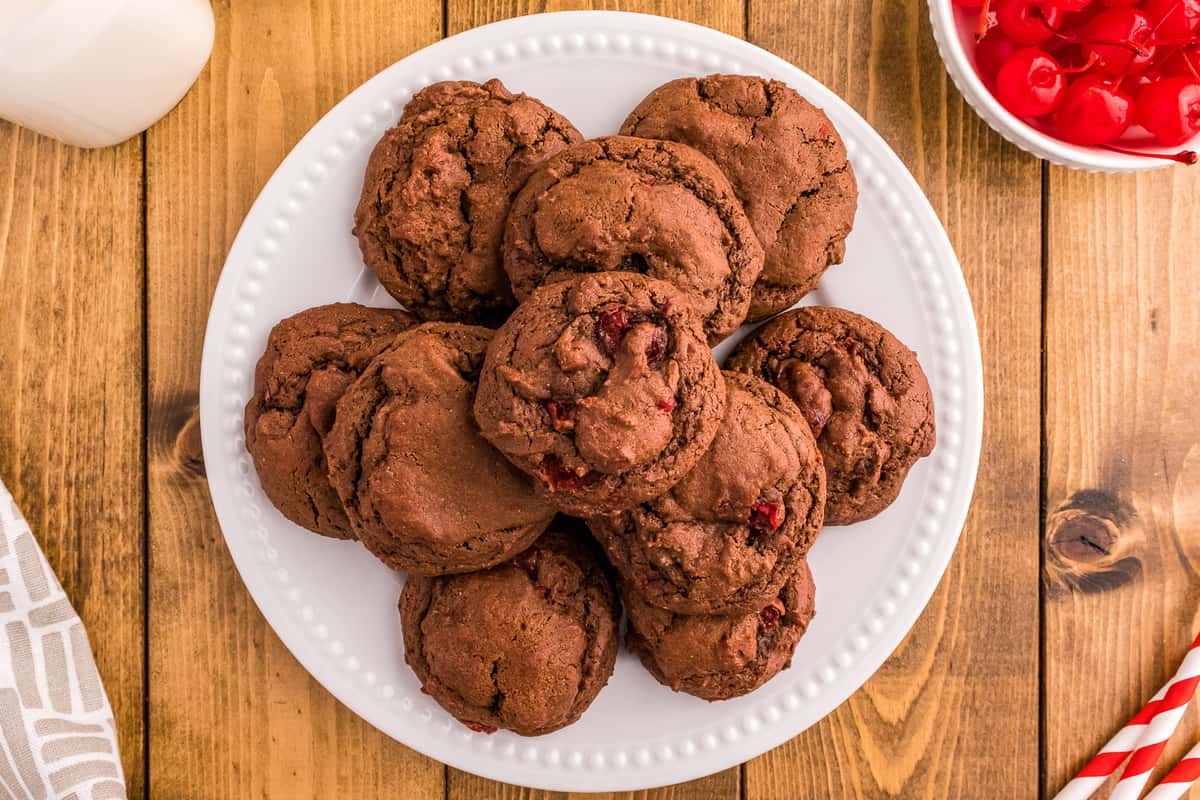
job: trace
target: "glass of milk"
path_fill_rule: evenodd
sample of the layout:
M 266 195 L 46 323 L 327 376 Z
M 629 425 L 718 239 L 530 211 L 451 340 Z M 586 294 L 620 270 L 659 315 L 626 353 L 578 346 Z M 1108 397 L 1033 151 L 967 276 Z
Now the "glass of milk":
M 215 23 L 208 0 L 0 0 L 0 117 L 71 144 L 86 147 L 102 147 L 117 143 L 144 131 L 176 105 L 195 80 L 211 53 Z

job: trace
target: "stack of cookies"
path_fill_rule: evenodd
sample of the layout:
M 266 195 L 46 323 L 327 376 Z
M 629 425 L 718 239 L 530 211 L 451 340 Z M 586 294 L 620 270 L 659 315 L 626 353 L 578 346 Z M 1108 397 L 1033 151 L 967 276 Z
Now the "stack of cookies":
M 876 323 L 836 307 L 784 310 L 816 287 L 824 270 L 841 260 L 857 204 L 856 184 L 840 138 L 825 115 L 784 84 L 754 77 L 721 75 L 673 81 L 653 91 L 628 117 L 620 135 L 585 141 L 566 118 L 531 97 L 511 94 L 499 81 L 437 83 L 417 93 L 371 155 L 353 225 L 366 263 L 406 311 L 337 304 L 310 309 L 280 322 L 270 334 L 245 415 L 246 442 L 265 492 L 285 517 L 321 535 L 358 541 L 388 566 L 408 575 L 400 601 L 405 657 L 429 695 L 474 730 L 540 735 L 576 721 L 606 683 L 618 652 L 622 604 L 628 618 L 627 644 L 659 682 L 710 701 L 750 693 L 785 667 L 814 613 L 814 583 L 805 557 L 822 528 L 874 517 L 895 499 L 911 466 L 934 447 L 930 390 L 914 354 Z M 739 343 L 722 371 L 710 348 L 747 322 L 771 318 Z

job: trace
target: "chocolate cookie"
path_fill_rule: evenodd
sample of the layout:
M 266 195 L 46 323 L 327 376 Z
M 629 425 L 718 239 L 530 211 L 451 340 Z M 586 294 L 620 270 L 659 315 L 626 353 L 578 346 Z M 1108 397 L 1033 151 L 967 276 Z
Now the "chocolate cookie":
M 591 519 L 587 523 L 628 586 L 647 603 L 686 614 L 721 614 L 759 610 L 775 596 L 806 554 L 821 527 L 825 502 L 825 478 L 821 456 L 801 412 L 782 392 L 754 377 L 726 372 L 726 415 L 709 449 L 687 476 L 662 496 L 624 513 Z
M 399 600 L 406 660 L 422 684 L 422 690 L 471 729 L 489 733 L 501 727 L 529 736 L 545 734 L 576 721 L 591 703 L 613 672 L 619 639 L 620 607 L 603 566 L 586 536 L 550 531 L 514 560 L 477 573 L 435 578 L 409 577 Z
M 503 262 L 517 300 L 524 300 L 540 285 L 581 273 L 619 270 L 641 273 L 673 283 L 690 295 L 702 319 L 710 344 L 720 341 L 745 321 L 752 288 L 763 266 L 762 249 L 728 180 L 716 165 L 696 150 L 676 143 L 624 137 L 609 137 L 573 145 L 549 159 L 532 176 L 513 202 L 506 228 Z
M 714 75 L 673 80 L 650 93 L 623 123 L 622 134 L 677 141 L 693 146 L 713 160 L 728 176 L 765 251 L 765 265 L 754 291 L 748 318 L 762 319 L 788 307 L 816 287 L 825 268 L 843 260 L 844 240 L 852 228 L 857 202 L 857 185 L 842 139 L 825 114 L 783 83 L 750 76 Z
M 582 517 L 615 512 L 656 497 L 683 478 L 706 450 L 724 413 L 725 385 L 688 298 L 670 284 L 628 272 L 604 272 L 550 284 L 535 291 L 501 327 L 487 352 L 474 411 L 483 435 L 521 469 L 534 476 L 543 492 L 559 509 Z
M 626 643 L 658 681 L 674 689 L 711 701 L 733 698 L 753 691 L 789 665 L 796 645 L 815 613 L 815 590 L 808 564 L 802 560 L 775 598 L 758 610 L 734 615 L 682 615 L 650 605 L 623 585 L 622 590 L 629 622 Z
M 286 518 L 308 529 L 332 538 L 355 538 L 340 500 L 328 481 L 322 440 L 333 424 L 336 402 L 370 359 L 387 347 L 398 333 L 417 322 L 402 311 L 362 307 L 356 304 L 340 303 L 309 309 L 279 322 L 269 334 L 266 349 L 256 366 L 253 392 L 244 412 L 245 440 L 265 494 Z
M 331 484 L 337 490 L 358 538 L 372 553 L 393 568 L 417 574 L 436 575 L 480 569 L 504 561 L 533 542 L 552 520 L 555 511 L 535 494 L 533 484 L 480 436 L 471 413 L 477 377 L 492 330 L 450 323 L 426 323 L 400 335 L 391 346 L 372 361 L 339 401 L 336 421 L 325 442 Z
M 482 85 L 465 81 L 436 83 L 415 94 L 396 126 L 386 132 L 371 154 L 353 227 L 366 263 L 394 297 L 423 319 L 455 319 L 471 322 L 499 322 L 514 303 L 499 257 L 504 220 L 513 196 L 541 160 L 582 138 L 568 120 L 531 97 L 512 94 L 496 79 Z
M 807 418 L 823 455 L 827 477 L 826 525 L 848 524 L 873 517 L 894 501 L 912 464 L 932 451 L 935 441 L 934 408 L 929 386 L 915 354 L 876 322 L 840 308 L 808 307 L 786 313 L 762 326 L 740 344 L 727 361 L 728 368 L 764 378 L 789 394 Z

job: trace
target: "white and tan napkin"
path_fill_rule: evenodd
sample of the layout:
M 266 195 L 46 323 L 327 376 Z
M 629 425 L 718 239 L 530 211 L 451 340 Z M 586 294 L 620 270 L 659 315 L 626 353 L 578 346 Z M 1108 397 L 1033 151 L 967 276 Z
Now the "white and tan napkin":
M 10 493 L 0 480 L 0 628 L 0 773 L 0 799 L 125 800 L 126 792 L 111 708 L 102 684 L 84 628 Z

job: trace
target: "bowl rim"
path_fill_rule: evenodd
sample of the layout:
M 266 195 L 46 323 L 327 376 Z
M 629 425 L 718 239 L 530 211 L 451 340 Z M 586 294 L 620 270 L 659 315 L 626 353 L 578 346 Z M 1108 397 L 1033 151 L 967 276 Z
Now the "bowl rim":
M 952 79 L 968 103 L 992 128 L 1021 149 L 1060 165 L 1097 171 L 1122 172 L 1150 170 L 1173 165 L 1172 161 L 1134 156 L 1065 142 L 1039 131 L 1003 107 L 981 79 L 960 38 L 952 0 L 929 0 L 929 13 L 939 53 Z M 1200 146 L 1200 134 L 1179 148 L 1138 148 L 1148 153 L 1162 152 L 1173 153 L 1181 149 Z

